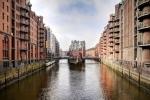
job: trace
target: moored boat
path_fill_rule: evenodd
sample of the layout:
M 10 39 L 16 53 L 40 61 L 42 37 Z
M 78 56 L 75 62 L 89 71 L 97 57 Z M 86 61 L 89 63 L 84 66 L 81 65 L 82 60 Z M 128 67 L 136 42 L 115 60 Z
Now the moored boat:
M 72 41 L 70 46 L 69 49 L 68 56 L 71 58 L 68 59 L 68 63 L 71 64 L 77 65 L 78 64 L 83 64 L 84 63 L 84 59 L 83 58 L 85 55 L 85 41 L 79 41 L 73 40 L 75 41 Z
M 68 63 L 71 64 L 80 64 L 84 63 L 84 59 L 80 58 L 76 57 L 78 58 L 72 58 L 68 59 Z

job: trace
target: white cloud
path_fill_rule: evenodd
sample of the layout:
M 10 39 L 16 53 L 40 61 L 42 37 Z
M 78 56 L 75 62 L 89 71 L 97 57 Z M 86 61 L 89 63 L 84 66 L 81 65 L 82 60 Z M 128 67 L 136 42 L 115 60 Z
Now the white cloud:
M 55 34 L 59 41 L 62 49 L 65 50 L 67 50 L 71 40 L 76 39 L 82 40 L 86 40 L 87 46 L 87 48 L 95 46 L 99 39 L 100 33 L 102 33 L 103 30 L 105 25 L 106 25 L 109 18 L 109 15 L 114 12 L 115 7 L 115 4 L 119 3 L 120 0 L 31 0 L 33 10 L 39 15 L 45 16 L 44 17 L 44 21 L 46 24 L 46 25 L 50 26 L 54 34 Z M 94 7 L 96 11 L 95 14 L 89 15 L 91 14 L 85 14 L 89 12 L 82 13 L 77 10 L 81 10 L 80 9 L 76 9 L 73 11 L 66 13 L 68 12 L 60 12 L 61 10 L 60 8 L 65 5 L 66 6 L 68 6 L 78 1 L 81 1 L 86 4 L 88 5 L 89 4 Z

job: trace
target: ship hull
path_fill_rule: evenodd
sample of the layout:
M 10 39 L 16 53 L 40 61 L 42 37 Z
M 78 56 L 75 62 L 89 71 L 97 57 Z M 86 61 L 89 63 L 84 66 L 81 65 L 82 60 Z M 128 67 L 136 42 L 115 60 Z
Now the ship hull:
M 76 59 L 68 59 L 68 63 L 70 64 L 77 65 L 83 64 L 85 62 L 84 59 L 81 59 L 77 61 Z

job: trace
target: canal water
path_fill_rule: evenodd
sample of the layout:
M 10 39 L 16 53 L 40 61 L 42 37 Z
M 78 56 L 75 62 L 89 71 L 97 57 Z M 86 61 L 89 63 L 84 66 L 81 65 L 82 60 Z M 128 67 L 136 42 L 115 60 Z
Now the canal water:
M 0 90 L 0 100 L 149 100 L 150 98 L 150 94 L 147 93 L 142 90 L 141 90 L 134 85 L 132 84 L 128 81 L 119 76 L 111 70 L 106 66 L 105 65 L 101 65 L 97 62 L 88 60 L 84 65 L 80 66 L 76 66 L 68 65 L 67 61 L 65 60 L 60 60 L 60 62 L 52 67 L 52 69 L 48 68 L 37 73 L 6 88 L 2 90 Z

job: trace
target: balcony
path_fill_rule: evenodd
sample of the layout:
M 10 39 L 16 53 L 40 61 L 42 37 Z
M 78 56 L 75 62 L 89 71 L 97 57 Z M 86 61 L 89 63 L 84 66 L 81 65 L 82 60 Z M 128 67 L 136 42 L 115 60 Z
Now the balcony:
M 149 5 L 150 0 L 138 0 L 138 8 L 141 8 L 147 5 Z
M 106 45 L 104 45 L 104 46 L 106 50 Z M 105 44 L 106 44 L 106 43 L 105 42 Z
M 115 17 L 115 22 L 118 22 L 120 20 L 119 17 Z
M 20 40 L 26 41 L 30 40 L 29 39 L 28 35 L 26 35 L 20 34 Z
M 111 29 L 110 28 L 109 33 L 113 33 L 113 29 Z
M 150 47 L 150 40 L 146 42 L 142 41 L 138 42 L 138 46 L 141 47 Z
M 119 47 L 117 46 L 116 48 L 116 45 L 114 49 L 115 53 L 119 53 Z
M 28 28 L 22 28 L 21 26 L 20 32 L 27 33 L 29 32 Z
M 44 43 L 44 41 L 42 40 L 40 40 L 40 43 Z
M 44 43 L 44 39 L 40 39 L 39 43 L 40 41 L 40 43 Z
M 150 14 L 150 8 L 148 9 L 147 9 L 144 11 L 139 11 L 138 16 L 139 21 L 140 20 L 145 18 L 149 18 Z
M 39 46 L 41 47 L 44 47 L 44 44 L 42 43 L 41 42 Z
M 119 31 L 119 28 L 115 28 L 114 31 L 116 33 L 120 32 Z
M 40 29 L 40 30 L 44 30 L 45 29 L 43 24 L 42 26 L 41 24 Z
M 139 22 L 138 29 L 138 31 L 141 31 L 150 30 L 150 23 L 146 24 L 142 23 L 144 22 Z
M 110 42 L 109 47 L 113 47 L 113 43 L 111 43 Z
M 115 22 L 114 28 L 115 27 L 119 27 L 119 22 Z
M 113 34 L 109 34 L 109 38 L 113 38 Z
M 115 46 L 114 50 L 119 51 L 119 46 Z
M 40 30 L 40 34 L 44 34 L 46 32 L 44 30 Z
M 115 39 L 115 45 L 119 45 L 120 41 L 119 43 L 119 39 Z
M 115 50 L 115 53 L 119 53 L 119 50 Z
M 113 54 L 113 51 L 108 52 L 111 54 Z
M 29 21 L 25 20 L 21 20 L 20 23 L 21 25 L 25 25 L 28 26 L 29 25 Z
M 30 9 L 30 7 L 28 6 L 22 6 L 20 7 L 22 10 L 29 11 Z
M 20 51 L 27 51 L 27 46 L 21 46 L 20 49 Z
M 113 38 L 109 39 L 109 43 L 113 43 L 113 39 L 111 39 Z
M 106 40 L 105 42 L 104 40 L 104 44 L 107 44 Z
M 112 29 L 114 27 L 113 23 L 110 23 L 109 28 L 110 29 Z
M 119 34 L 114 34 L 114 39 L 119 39 L 120 38 Z
M 44 39 L 44 36 L 42 35 L 39 36 L 40 39 Z
M 115 17 L 116 16 L 112 15 L 111 14 L 109 22 L 112 23 L 110 22 L 114 22 Z
M 29 18 L 29 14 L 24 12 L 21 12 L 21 17 L 25 18 Z

